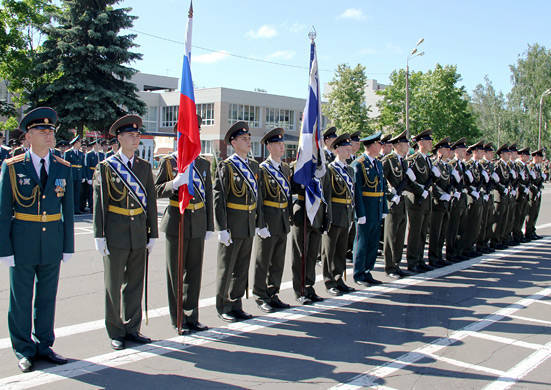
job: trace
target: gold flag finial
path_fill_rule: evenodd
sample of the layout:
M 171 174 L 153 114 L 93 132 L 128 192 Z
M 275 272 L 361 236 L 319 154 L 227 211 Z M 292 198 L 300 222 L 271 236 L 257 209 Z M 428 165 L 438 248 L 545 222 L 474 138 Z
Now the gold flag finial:
M 192 1 L 190 1 L 190 6 L 188 14 L 188 17 L 191 18 L 193 17 L 193 8 Z

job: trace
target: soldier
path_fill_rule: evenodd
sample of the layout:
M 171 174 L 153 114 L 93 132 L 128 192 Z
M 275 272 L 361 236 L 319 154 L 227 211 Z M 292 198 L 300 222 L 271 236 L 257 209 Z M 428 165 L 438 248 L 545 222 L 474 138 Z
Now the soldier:
M 65 153 L 69 147 L 69 142 L 65 140 L 61 140 L 56 143 L 56 146 L 53 153 L 59 157 L 63 157 Z
M 390 139 L 389 142 L 393 147 L 394 151 L 383 158 L 382 163 L 384 172 L 384 176 L 387 182 L 387 197 L 389 214 L 384 219 L 385 226 L 384 231 L 384 249 L 385 271 L 389 277 L 396 279 L 411 275 L 408 271 L 401 270 L 399 266 L 402 258 L 407 221 L 406 208 L 403 198 L 403 193 L 407 184 L 407 176 L 406 172 L 408 168 L 405 158 L 409 148 L 409 141 L 407 137 L 407 130 L 395 137 Z
M 324 281 L 328 293 L 336 297 L 355 290 L 344 283 L 343 275 L 346 271 L 346 251 L 348 243 L 348 237 L 350 226 L 353 222 L 354 212 L 354 195 L 353 170 L 345 163 L 350 154 L 350 140 L 349 135 L 345 133 L 337 137 L 332 144 L 336 159 L 328 164 L 326 176 L 324 182 L 324 197 L 331 206 L 332 219 L 327 230 L 327 234 L 322 235 L 322 257 Z
M 530 178 L 529 171 L 527 164 L 530 158 L 530 152 L 528 147 L 518 150 L 518 158 L 515 162 L 515 166 L 518 174 L 517 181 L 518 191 L 515 209 L 514 221 L 512 227 L 513 240 L 516 242 L 526 242 L 522 230 L 528 210 L 528 205 L 530 193 Z
M 285 152 L 284 133 L 283 128 L 276 128 L 265 134 L 260 143 L 265 145 L 270 154 L 266 160 L 260 164 L 258 186 L 263 198 L 262 211 L 270 236 L 263 239 L 257 238 L 255 249 L 255 267 L 253 292 L 257 306 L 262 311 L 268 313 L 272 312 L 276 309 L 283 309 L 291 307 L 286 303 L 282 302 L 277 295 L 280 289 L 285 260 L 287 237 L 290 230 L 290 221 L 292 210 L 292 202 L 290 184 L 290 167 L 281 159 Z
M 214 192 L 215 222 L 219 240 L 217 260 L 217 284 L 216 307 L 219 318 L 227 322 L 249 319 L 253 316 L 243 311 L 242 306 L 242 298 L 248 287 L 248 273 L 253 241 L 256 231 L 261 238 L 268 238 L 270 234 L 262 218 L 262 194 L 258 190 L 259 165 L 255 160 L 247 158 L 251 145 L 249 129 L 247 122 L 239 121 L 230 127 L 225 136 L 225 142 L 233 147 L 235 153 L 220 163 L 216 172 Z
M 120 146 L 117 138 L 114 138 L 109 141 L 109 145 L 111 146 L 111 150 L 110 151 L 106 153 L 106 158 L 107 158 L 117 153 L 119 149 Z
M 432 201 L 429 235 L 429 264 L 434 268 L 445 266 L 452 263 L 444 259 L 442 254 L 443 244 L 443 235 L 445 237 L 447 221 L 449 217 L 450 204 L 455 191 L 454 190 L 452 180 L 452 167 L 446 162 L 450 147 L 450 137 L 446 137 L 433 146 L 433 154 L 436 156 L 432 162 L 434 167 L 439 172 L 434 179 L 431 193 Z
M 506 239 L 505 243 L 510 246 L 514 246 L 520 244 L 520 242 L 514 240 L 512 234 L 515 222 L 516 206 L 519 193 L 519 182 L 520 178 L 517 166 L 516 165 L 516 161 L 518 157 L 518 149 L 516 143 L 512 143 L 509 147 L 509 158 L 507 165 L 510 174 L 509 185 L 510 186 L 509 193 L 508 211 L 505 231 Z
M 407 158 L 410 170 L 407 171 L 409 182 L 405 193 L 406 197 L 405 200 L 409 223 L 407 252 L 408 270 L 415 273 L 423 272 L 432 270 L 433 268 L 424 262 L 424 247 L 430 218 L 431 206 L 431 201 L 430 192 L 437 168 L 433 167 L 432 163 L 427 154 L 432 150 L 432 130 L 428 129 L 416 135 L 413 139 L 418 146 L 419 150 Z
M 508 162 L 510 158 L 509 146 L 505 144 L 499 147 L 496 152 L 500 159 L 495 164 L 494 172 L 498 178 L 496 185 L 493 191 L 493 197 L 495 213 L 492 231 L 492 246 L 496 249 L 505 249 L 509 239 L 506 235 L 507 222 L 509 218 L 510 188 L 511 174 L 508 166 Z
M 331 127 L 324 131 L 323 135 L 325 158 L 327 164 L 331 162 L 335 159 L 335 156 L 331 149 L 331 146 L 333 142 L 337 137 L 336 131 L 336 127 Z
M 102 139 L 99 141 L 100 145 L 100 153 L 102 153 L 104 157 L 104 160 L 107 156 L 106 155 L 109 151 L 109 144 L 107 140 L 106 139 Z
M 392 137 L 391 133 L 388 134 L 383 136 L 382 136 L 380 141 L 381 145 L 381 149 L 380 156 L 381 159 L 385 156 L 392 152 L 392 144 L 389 142 Z
M 5 145 L 4 144 L 4 135 L 1 131 L 0 134 L 0 167 L 1 165 L 5 159 L 10 158 L 11 154 L 11 148 Z
M 140 333 L 142 314 L 141 306 L 148 253 L 152 251 L 155 241 L 158 237 L 156 197 L 152 171 L 149 163 L 133 155 L 140 142 L 141 117 L 134 115 L 125 115 L 113 123 L 109 130 L 110 134 L 117 137 L 121 145 L 119 152 L 99 164 L 94 174 L 94 209 L 93 222 L 96 248 L 103 257 L 105 288 L 105 322 L 112 349 L 120 350 L 125 348 L 125 341 L 131 341 L 142 344 L 152 341 Z
M 539 213 L 541 202 L 541 196 L 544 182 L 546 177 L 542 170 L 543 149 L 540 149 L 532 153 L 532 161 L 528 166 L 531 179 L 530 190 L 530 194 L 528 206 L 528 211 L 525 228 L 525 238 L 528 240 L 535 240 L 543 238 L 536 234 L 536 230 L 535 226 Z
M 71 149 L 67 150 L 64 155 L 64 159 L 71 164 L 72 172 L 73 187 L 74 201 L 74 213 L 78 215 L 83 213 L 80 210 L 80 200 L 81 184 L 84 179 L 83 177 L 84 155 L 80 150 L 81 145 L 80 136 L 78 135 L 69 142 Z
M 359 284 L 366 286 L 381 284 L 381 282 L 375 279 L 371 273 L 374 267 L 376 259 L 380 234 L 381 222 L 388 212 L 387 202 L 385 198 L 386 188 L 382 164 L 377 158 L 380 152 L 381 147 L 380 143 L 381 133 L 377 133 L 368 137 L 361 139 L 365 149 L 365 153 L 353 162 L 354 178 L 355 185 L 354 190 L 356 213 L 356 237 L 354 243 L 354 280 Z
M 499 182 L 499 176 L 495 173 L 495 169 L 493 161 L 494 157 L 494 148 L 491 143 L 483 144 L 484 154 L 480 162 L 482 169 L 484 194 L 483 195 L 482 222 L 478 240 L 476 246 L 478 251 L 485 253 L 490 253 L 494 251 L 489 242 L 492 235 L 493 228 L 492 227 L 495 216 L 495 212 L 494 191 L 496 187 L 496 183 Z
M 350 156 L 346 161 L 350 166 L 357 156 L 357 152 L 359 151 L 361 145 L 360 140 L 360 131 L 357 131 L 350 134 L 350 146 L 351 152 Z M 356 231 L 354 222 L 350 226 L 348 241 L 347 254 L 346 253 L 347 262 L 353 262 L 353 245 Z
M 57 120 L 57 113 L 49 107 L 41 107 L 33 110 L 23 117 L 20 126 L 30 144 L 30 150 L 23 154 L 4 161 L 0 183 L 0 240 L 2 244 L 0 251 L 0 262 L 10 265 L 10 296 L 8 316 L 8 326 L 13 349 L 19 361 L 18 365 L 21 371 L 30 372 L 36 359 L 43 359 L 56 364 L 65 364 L 68 360 L 55 353 L 51 348 L 54 342 L 54 315 L 61 260 L 68 261 L 74 251 L 73 200 L 70 164 L 49 152 Z
M 214 235 L 212 183 L 210 165 L 208 160 L 200 156 L 195 159 L 193 167 L 193 183 L 194 195 L 184 212 L 183 231 L 181 235 L 180 224 L 181 217 L 178 198 L 179 187 L 184 184 L 188 184 L 188 172 L 178 174 L 177 161 L 177 151 L 164 157 L 161 161 L 155 184 L 158 198 L 169 198 L 169 205 L 165 210 L 162 218 L 160 228 L 166 235 L 166 269 L 169 310 L 172 326 L 178 329 L 177 318 L 177 307 L 178 283 L 182 283 L 178 278 L 178 256 L 179 240 L 182 240 L 183 250 L 183 313 L 182 334 L 197 331 L 207 330 L 209 328 L 199 322 L 199 300 L 204 249 L 204 243 Z M 200 131 L 201 117 L 197 116 Z M 177 124 L 173 131 L 177 133 Z
M 99 142 L 96 140 L 90 142 L 91 148 L 93 149 L 86 153 L 85 157 L 84 170 L 85 174 L 86 184 L 89 188 L 87 192 L 88 195 L 86 200 L 91 211 L 93 205 L 93 192 L 90 188 L 91 188 L 93 176 L 96 168 L 97 164 L 105 159 L 105 155 L 100 151 Z
M 24 131 L 23 133 L 19 135 L 18 139 L 19 143 L 19 146 L 12 148 L 12 157 L 14 157 L 21 154 L 25 154 L 29 149 L 30 145 L 29 142 L 26 137 Z

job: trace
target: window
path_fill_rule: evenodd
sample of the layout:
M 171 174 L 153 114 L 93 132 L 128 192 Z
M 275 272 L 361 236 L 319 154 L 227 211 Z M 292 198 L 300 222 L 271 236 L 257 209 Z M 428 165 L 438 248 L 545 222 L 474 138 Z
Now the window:
M 232 146 L 228 144 L 227 147 L 227 154 L 228 158 L 230 156 L 234 153 L 234 150 Z
M 245 105 L 239 104 L 230 104 L 229 111 L 228 124 L 231 125 L 238 121 L 244 121 L 248 123 L 249 127 L 254 128 L 260 127 L 260 107 L 256 106 Z
M 301 130 L 302 126 L 303 118 L 303 112 L 299 112 L 299 114 L 297 120 L 298 123 L 296 124 L 298 125 L 297 128 L 299 130 Z
M 166 107 L 162 107 L 162 116 L 161 127 L 168 127 L 172 128 L 177 123 L 179 106 L 164 106 Z
M 158 126 L 157 121 L 158 107 L 152 107 L 148 106 L 146 110 L 146 112 L 143 117 L 143 126 L 146 132 L 156 131 Z
M 279 127 L 283 128 L 287 130 L 295 130 L 294 117 L 295 112 L 292 110 L 272 108 L 266 107 L 266 116 L 265 127 L 269 129 Z
M 201 153 L 206 154 L 213 154 L 212 147 L 212 141 L 210 140 L 202 140 L 201 143 Z
M 202 120 L 202 125 L 205 126 L 214 125 L 214 103 L 209 103 L 205 104 L 196 104 L 197 114 L 201 116 Z
M 286 145 L 286 150 L 285 154 L 287 161 L 291 161 L 296 159 L 297 149 L 297 145 Z
M 254 157 L 261 157 L 261 146 L 259 141 L 252 141 L 251 144 L 251 152 Z

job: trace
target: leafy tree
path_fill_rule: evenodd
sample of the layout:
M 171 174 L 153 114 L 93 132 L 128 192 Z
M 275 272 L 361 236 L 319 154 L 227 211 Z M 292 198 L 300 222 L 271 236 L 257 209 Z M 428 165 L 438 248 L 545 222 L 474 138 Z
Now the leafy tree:
M 63 128 L 76 128 L 79 134 L 83 134 L 85 126 L 94 130 L 105 131 L 119 117 L 128 113 L 142 114 L 145 110 L 145 104 L 138 98 L 136 85 L 128 81 L 137 71 L 126 65 L 141 58 L 141 54 L 130 51 L 134 46 L 135 34 L 121 35 L 121 30 L 132 27 L 135 16 L 129 15 L 131 8 L 117 8 L 113 7 L 121 0 L 62 0 L 62 11 L 56 19 L 56 24 L 44 28 L 49 38 L 44 42 L 38 69 L 45 74 L 59 74 L 56 79 L 42 85 L 34 91 L 44 105 L 48 105 L 56 109 L 60 117 Z
M 365 97 L 364 97 L 367 78 L 365 74 L 365 67 L 359 64 L 354 69 L 344 63 L 338 66 L 333 80 L 328 83 L 329 87 L 329 91 L 325 96 L 329 102 L 321 107 L 324 114 L 338 130 L 339 133 L 350 133 L 358 130 L 365 134 L 369 133 L 369 126 L 368 108 L 365 103 Z

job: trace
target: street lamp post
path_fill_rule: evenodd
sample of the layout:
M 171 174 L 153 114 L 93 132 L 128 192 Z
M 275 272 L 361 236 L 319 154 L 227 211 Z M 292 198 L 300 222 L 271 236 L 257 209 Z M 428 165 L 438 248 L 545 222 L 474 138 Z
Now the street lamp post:
M 411 51 L 406 60 L 406 87 L 405 85 L 406 91 L 406 134 L 409 139 L 410 134 L 409 129 L 409 60 L 415 57 L 422 56 L 424 55 L 424 51 L 418 52 L 418 46 L 424 42 L 424 38 L 418 39 L 418 41 L 414 49 Z
M 538 151 L 541 147 L 541 139 L 542 117 L 542 110 L 543 100 L 544 96 L 551 94 L 551 87 L 543 92 L 540 98 L 539 109 L 539 117 L 538 115 L 539 120 L 539 124 L 538 141 Z

